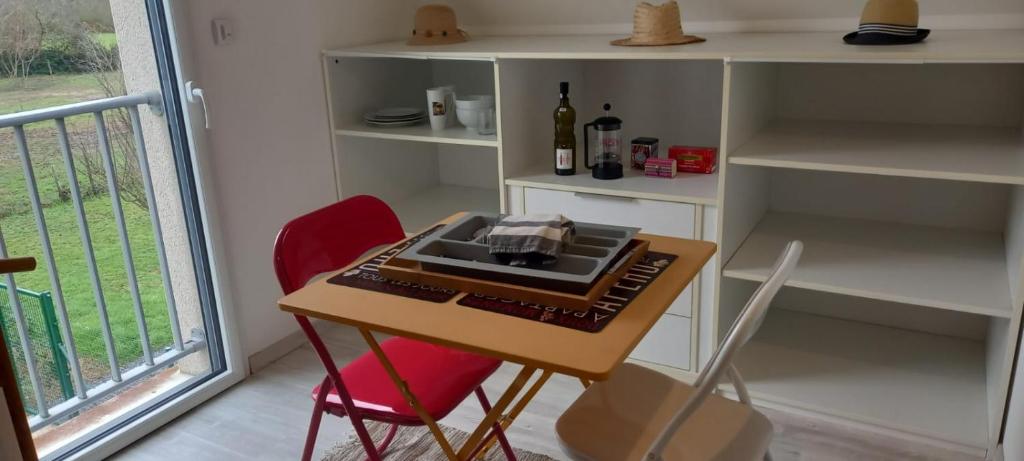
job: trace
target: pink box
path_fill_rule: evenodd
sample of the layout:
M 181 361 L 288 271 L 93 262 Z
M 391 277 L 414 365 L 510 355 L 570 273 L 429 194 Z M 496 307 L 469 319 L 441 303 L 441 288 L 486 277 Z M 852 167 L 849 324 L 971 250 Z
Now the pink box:
M 671 178 L 675 178 L 677 171 L 677 161 L 674 159 L 650 158 L 644 162 L 644 172 L 645 176 Z

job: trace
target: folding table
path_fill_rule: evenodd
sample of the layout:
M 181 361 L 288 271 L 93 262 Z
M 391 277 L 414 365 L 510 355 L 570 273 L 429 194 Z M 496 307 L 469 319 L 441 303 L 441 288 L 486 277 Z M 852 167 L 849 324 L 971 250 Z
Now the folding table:
M 628 355 L 716 251 L 716 245 L 711 242 L 638 234 L 637 238 L 651 241 L 649 251 L 676 255 L 676 259 L 628 305 L 599 332 L 593 333 L 458 305 L 457 301 L 467 294 L 460 294 L 447 302 L 437 303 L 328 283 L 329 276 L 322 278 L 280 299 L 279 306 L 284 311 L 352 326 L 357 328 L 400 390 L 428 427 L 450 460 L 467 460 L 483 439 L 495 421 L 507 428 L 554 372 L 579 378 L 585 387 L 592 381 L 605 380 Z M 458 452 L 453 449 L 434 420 L 426 413 L 379 346 L 372 332 L 395 335 L 474 352 L 522 365 L 521 370 Z M 537 371 L 540 375 L 517 402 L 512 403 Z M 335 273 L 343 272 L 361 264 L 361 260 Z M 451 222 L 460 215 L 455 215 L 439 223 Z

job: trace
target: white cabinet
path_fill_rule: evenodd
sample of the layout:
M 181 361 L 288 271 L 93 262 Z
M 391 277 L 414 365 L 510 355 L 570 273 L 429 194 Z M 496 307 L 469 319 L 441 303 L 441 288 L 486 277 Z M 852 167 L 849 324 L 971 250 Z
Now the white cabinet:
M 692 323 L 690 318 L 672 315 L 664 315 L 651 329 L 634 350 L 630 357 L 639 360 L 669 366 L 683 370 L 690 370 L 691 362 L 691 332 Z
M 524 211 L 528 213 L 561 213 L 576 221 L 638 227 L 645 233 L 682 238 L 697 238 L 697 208 L 694 204 L 575 192 L 526 187 L 523 192 Z M 697 289 L 692 283 L 676 299 L 665 314 L 637 347 L 631 357 L 637 359 L 690 371 L 691 362 L 693 315 L 694 300 Z M 713 273 L 709 273 L 709 278 L 714 281 Z
M 535 188 L 525 188 L 525 210 L 530 213 L 561 213 L 576 221 L 625 226 L 639 227 L 645 233 L 682 238 L 695 238 L 695 206 L 691 204 L 586 193 L 551 190 Z M 692 286 L 688 286 L 669 308 L 668 313 L 692 318 L 692 311 L 694 292 Z

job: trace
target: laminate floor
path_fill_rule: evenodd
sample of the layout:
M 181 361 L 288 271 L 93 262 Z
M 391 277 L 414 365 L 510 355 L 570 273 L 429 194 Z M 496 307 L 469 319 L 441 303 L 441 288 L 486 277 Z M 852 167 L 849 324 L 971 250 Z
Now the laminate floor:
M 118 453 L 112 459 L 137 461 L 176 460 L 204 461 L 251 460 L 297 460 L 303 444 L 313 402 L 309 396 L 310 390 L 323 376 L 322 369 L 311 349 L 305 346 L 288 354 L 242 382 Z M 775 424 L 777 432 L 771 453 L 776 461 L 887 460 L 979 460 L 974 457 L 875 433 L 864 432 L 810 418 L 772 411 L 765 411 Z M 582 390 L 576 379 L 555 375 L 508 432 L 511 443 L 518 448 L 549 455 L 557 459 L 567 459 L 558 446 L 553 427 L 557 417 Z M 368 349 L 355 331 L 346 326 L 318 327 L 338 363 L 345 363 Z M 326 416 L 320 430 L 315 460 L 336 443 L 347 439 L 353 432 L 347 420 Z M 484 413 L 471 397 L 444 420 L 444 424 L 471 431 Z M 519 367 L 505 364 L 484 386 L 493 402 L 514 376 Z

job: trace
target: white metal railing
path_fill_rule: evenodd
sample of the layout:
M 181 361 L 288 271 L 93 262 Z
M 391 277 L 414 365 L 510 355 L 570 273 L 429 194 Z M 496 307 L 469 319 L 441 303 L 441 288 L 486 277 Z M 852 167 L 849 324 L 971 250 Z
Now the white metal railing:
M 159 114 L 162 106 L 160 93 L 151 93 L 108 98 L 0 116 L 0 129 L 12 128 L 23 170 L 50 283 L 64 348 L 76 396 L 59 404 L 49 406 L 43 395 L 43 389 L 38 377 L 38 365 L 28 333 L 22 306 L 18 299 L 14 275 L 6 275 L 12 308 L 37 408 L 37 414 L 29 419 L 34 430 L 73 413 L 171 364 L 206 345 L 201 335 L 186 340 L 182 336 L 175 299 L 171 284 L 162 232 L 138 107 L 145 104 Z M 83 375 L 51 242 L 24 128 L 25 124 L 52 121 L 55 126 L 86 261 L 110 369 L 110 380 L 88 388 Z M 118 360 L 99 273 L 69 140 L 65 118 L 90 113 L 94 116 L 99 148 L 111 200 L 143 355 L 143 364 L 122 373 Z M 157 253 L 167 306 L 173 343 L 171 351 L 155 356 L 151 347 L 122 206 L 108 130 L 103 115 L 106 110 L 128 110 L 147 204 L 156 244 Z M 3 234 L 0 228 L 0 258 L 8 256 Z

